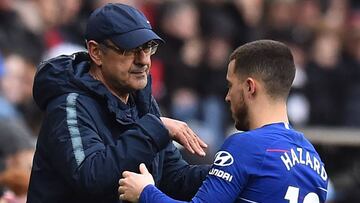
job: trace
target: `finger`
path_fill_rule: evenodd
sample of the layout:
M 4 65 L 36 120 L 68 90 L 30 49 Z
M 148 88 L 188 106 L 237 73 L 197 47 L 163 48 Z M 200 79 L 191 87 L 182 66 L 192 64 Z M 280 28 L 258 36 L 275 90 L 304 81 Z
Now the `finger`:
M 198 148 L 199 146 L 199 150 L 200 154 L 198 155 L 205 156 L 206 154 L 205 150 L 204 152 L 205 147 L 206 149 L 207 147 L 206 143 L 203 142 L 200 137 L 198 137 L 195 133 L 195 143 L 196 141 Z
M 193 140 L 192 139 L 193 146 L 192 146 L 196 154 L 201 155 L 199 156 L 204 156 L 206 155 L 204 151 L 199 144 L 198 139 L 196 138 L 192 138 Z
M 180 144 L 184 146 L 184 148 L 188 150 L 189 152 L 193 154 L 195 153 L 191 146 L 190 147 L 189 141 L 185 133 L 181 131 L 179 132 L 175 135 L 176 140 L 175 138 L 175 142 L 176 141 Z
M 197 146 L 202 152 L 204 152 L 199 141 L 199 138 L 191 129 L 190 132 L 193 137 L 194 144 L 195 142 Z
M 123 177 L 126 178 L 128 177 L 137 175 L 137 173 L 129 171 L 125 171 L 124 173 L 123 171 Z
M 147 168 L 144 163 L 141 163 L 139 167 L 140 173 L 143 174 L 149 174 L 149 172 Z
M 125 179 L 123 178 L 122 177 L 119 181 L 119 185 L 122 186 L 125 184 Z
M 208 146 L 197 134 L 190 129 L 189 129 L 193 136 L 196 137 L 197 140 L 196 140 L 200 147 L 203 148 L 207 148 Z
M 203 148 L 207 148 L 208 146 L 198 135 L 197 137 L 198 141 L 201 147 Z
M 185 133 L 181 133 L 181 137 L 182 135 L 180 142 L 181 140 L 181 143 L 187 150 L 193 154 L 196 152 L 194 151 L 191 143 L 191 139 L 189 139 Z
M 124 178 L 129 176 L 130 172 L 128 171 L 124 171 L 122 174 L 122 175 Z
M 190 143 L 192 147 L 196 153 L 197 154 L 201 156 L 205 156 L 206 155 L 204 151 L 200 145 L 200 143 L 198 141 L 198 137 L 189 127 L 187 131 L 187 132 L 190 142 Z
M 125 194 L 121 194 L 119 197 L 120 200 L 127 200 L 124 198 L 126 198 Z
M 124 186 L 120 186 L 118 189 L 118 192 L 119 194 L 123 194 L 125 191 L 125 187 Z

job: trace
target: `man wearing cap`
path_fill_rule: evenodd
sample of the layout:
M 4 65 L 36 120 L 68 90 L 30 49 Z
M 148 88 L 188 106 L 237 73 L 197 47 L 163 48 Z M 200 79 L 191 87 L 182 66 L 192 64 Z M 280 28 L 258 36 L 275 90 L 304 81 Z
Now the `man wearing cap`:
M 33 87 L 34 98 L 37 104 L 46 114 L 37 142 L 28 194 L 27 202 L 59 202 L 63 203 L 80 202 L 121 202 L 117 195 L 117 183 L 123 171 L 137 171 L 139 163 L 146 163 L 158 187 L 175 198 L 188 199 L 195 194 L 209 170 L 209 166 L 191 166 L 183 160 L 177 148 L 170 142 L 175 139 L 191 152 L 204 156 L 205 154 L 202 148 L 207 147 L 188 126 L 183 122 L 160 116 L 159 108 L 151 93 L 151 78 L 149 74 L 151 63 L 151 55 L 155 53 L 159 43 L 163 40 L 152 31 L 150 24 L 142 13 L 132 7 L 121 4 L 107 4 L 93 12 L 89 18 L 85 35 L 88 52 L 82 52 L 67 56 L 63 55 L 41 63 Z

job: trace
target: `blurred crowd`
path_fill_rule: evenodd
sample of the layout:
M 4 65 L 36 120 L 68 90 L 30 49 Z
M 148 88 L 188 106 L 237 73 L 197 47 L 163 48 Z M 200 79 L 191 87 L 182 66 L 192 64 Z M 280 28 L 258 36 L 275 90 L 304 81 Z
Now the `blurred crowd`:
M 226 136 L 232 129 L 232 121 L 224 98 L 227 90 L 226 77 L 228 57 L 233 49 L 244 43 L 258 39 L 272 39 L 284 42 L 289 45 L 294 55 L 297 71 L 291 94 L 288 101 L 288 110 L 291 123 L 295 126 L 325 126 L 360 127 L 360 2 L 356 0 L 116 0 L 0 0 L 0 186 L 0 195 L 6 198 L 8 202 L 22 202 L 25 194 L 36 137 L 43 116 L 32 99 L 32 85 L 37 66 L 42 61 L 63 54 L 71 54 L 78 51 L 85 51 L 83 35 L 87 18 L 94 9 L 108 2 L 118 2 L 132 5 L 143 11 L 156 31 L 167 42 L 159 48 L 152 61 L 153 92 L 165 115 L 185 121 L 209 144 L 209 159 L 202 161 L 208 163 Z

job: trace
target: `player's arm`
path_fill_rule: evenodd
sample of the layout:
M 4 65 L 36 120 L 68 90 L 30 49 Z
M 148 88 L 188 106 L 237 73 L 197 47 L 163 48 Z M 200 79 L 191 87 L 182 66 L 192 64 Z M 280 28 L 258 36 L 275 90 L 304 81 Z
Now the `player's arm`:
M 123 178 L 119 180 L 119 187 L 118 191 L 120 195 L 119 197 L 121 200 L 125 200 L 133 202 L 138 202 L 145 203 L 149 202 L 156 203 L 181 203 L 186 201 L 181 201 L 173 199 L 168 196 L 162 192 L 154 186 L 154 181 L 151 175 L 146 168 L 144 164 L 140 164 L 140 174 L 135 173 L 127 171 L 122 174 Z M 191 202 L 234 202 L 240 192 L 239 187 L 235 184 L 232 185 L 221 178 L 209 175 L 205 181 L 196 195 L 192 198 Z
M 223 146 L 223 149 L 219 152 L 220 154 L 215 160 L 214 165 L 196 195 L 192 198 L 191 202 L 234 202 L 242 190 L 247 181 L 247 176 L 246 167 L 242 167 L 243 163 L 239 162 L 241 160 L 234 160 L 231 155 L 231 149 Z M 183 201 L 174 200 L 166 195 L 154 186 L 151 175 L 147 171 L 145 166 L 141 164 L 140 169 L 141 174 L 130 172 L 124 172 L 123 177 L 119 182 L 120 186 L 119 189 L 120 199 L 136 202 L 139 201 L 143 203 L 148 202 L 156 203 L 161 202 L 178 203 Z M 229 153 L 225 153 L 221 154 L 224 151 Z

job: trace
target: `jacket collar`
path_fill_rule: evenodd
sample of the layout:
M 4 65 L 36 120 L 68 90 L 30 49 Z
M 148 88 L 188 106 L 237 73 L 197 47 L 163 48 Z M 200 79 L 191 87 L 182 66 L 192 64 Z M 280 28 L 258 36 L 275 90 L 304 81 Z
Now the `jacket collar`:
M 129 99 L 130 105 L 125 104 L 115 96 L 105 87 L 103 83 L 95 79 L 89 74 L 89 70 L 90 66 L 87 62 L 87 67 L 83 67 L 83 72 L 80 76 L 79 80 L 89 91 L 92 95 L 105 101 L 107 105 L 108 110 L 116 115 L 116 120 L 123 124 L 129 124 L 134 122 L 131 116 L 131 106 L 135 105 L 140 118 L 141 117 L 150 111 L 151 99 L 152 95 L 151 94 L 151 75 L 148 76 L 148 83 L 143 90 L 136 91 L 130 94 Z

